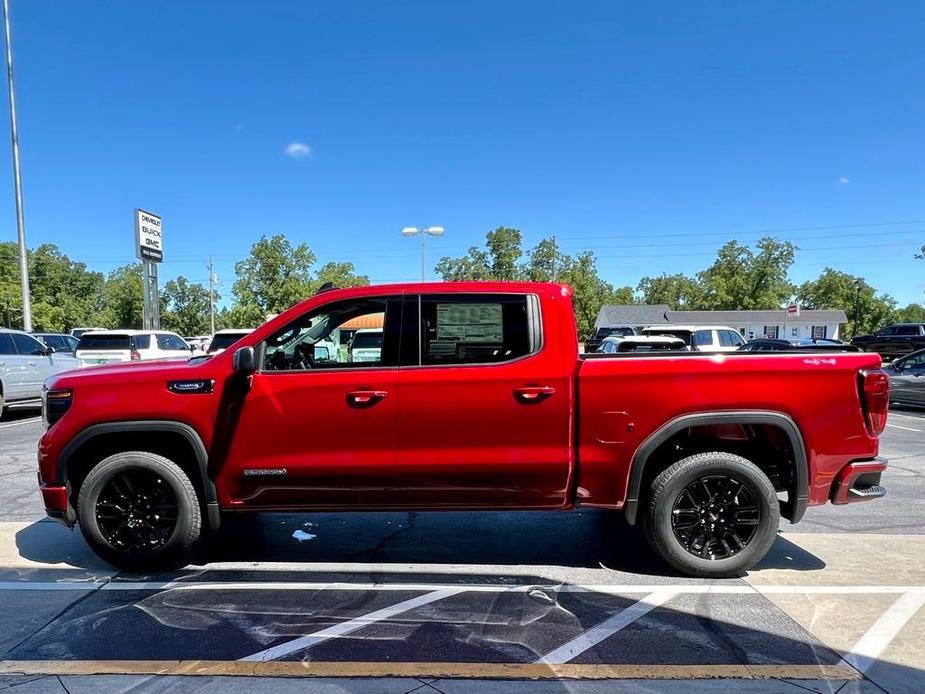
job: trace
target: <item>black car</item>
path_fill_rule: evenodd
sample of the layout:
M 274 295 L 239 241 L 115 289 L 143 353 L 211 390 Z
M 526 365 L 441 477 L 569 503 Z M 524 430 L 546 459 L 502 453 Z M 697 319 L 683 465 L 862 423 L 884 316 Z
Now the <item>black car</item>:
M 597 330 L 594 335 L 587 340 L 585 346 L 585 351 L 589 353 L 597 352 L 605 338 L 613 336 L 624 337 L 632 336 L 637 334 L 636 329 L 630 326 L 617 326 L 613 327 L 602 327 Z
M 56 353 L 66 353 L 73 354 L 79 341 L 78 339 L 69 334 L 46 332 L 35 332 L 31 334 L 43 343 L 47 347 L 54 349 Z
M 751 341 L 740 347 L 737 351 L 802 351 L 806 350 L 830 352 L 834 351 L 855 352 L 861 351 L 859 347 L 846 344 L 837 340 L 825 339 L 798 338 L 792 339 L 760 338 Z
M 886 360 L 890 360 L 904 356 L 925 347 L 925 323 L 905 323 L 891 325 L 881 329 L 872 335 L 857 336 L 851 340 L 851 344 L 855 345 L 865 351 L 878 353 Z

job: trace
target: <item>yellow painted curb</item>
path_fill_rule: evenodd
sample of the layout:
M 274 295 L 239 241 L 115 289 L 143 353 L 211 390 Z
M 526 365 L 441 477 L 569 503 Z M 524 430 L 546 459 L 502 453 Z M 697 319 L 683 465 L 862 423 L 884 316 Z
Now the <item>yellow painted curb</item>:
M 15 661 L 0 661 L 0 675 L 153 675 L 289 677 L 418 677 L 441 678 L 522 679 L 756 679 L 858 680 L 862 676 L 852 668 L 841 665 L 799 664 L 755 665 L 740 664 L 715 665 L 547 664 L 510 663 L 362 662 L 267 661 L 263 662 L 191 660 L 187 661 L 156 660 L 152 661 L 110 660 L 82 661 L 27 660 Z

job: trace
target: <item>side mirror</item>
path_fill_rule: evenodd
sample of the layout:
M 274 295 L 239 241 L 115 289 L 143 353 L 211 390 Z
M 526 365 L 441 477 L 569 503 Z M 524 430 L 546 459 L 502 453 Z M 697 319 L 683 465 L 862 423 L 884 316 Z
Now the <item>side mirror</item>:
M 240 348 L 234 351 L 232 365 L 234 372 L 246 375 L 256 372 L 255 352 L 253 347 L 248 346 Z

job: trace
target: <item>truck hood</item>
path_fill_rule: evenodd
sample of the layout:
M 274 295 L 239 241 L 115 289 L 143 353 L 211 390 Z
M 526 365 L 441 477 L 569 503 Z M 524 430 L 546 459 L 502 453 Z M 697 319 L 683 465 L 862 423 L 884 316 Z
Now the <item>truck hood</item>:
M 200 360 L 192 363 L 187 359 L 166 359 L 131 362 L 119 362 L 110 364 L 94 366 L 88 366 L 78 370 L 66 372 L 48 379 L 47 383 L 49 387 L 58 386 L 69 386 L 88 381 L 101 379 L 114 380 L 121 382 L 136 380 L 141 381 L 153 378 L 167 378 L 173 376 L 180 378 L 191 378 L 191 372 L 200 372 L 203 366 L 212 360 Z

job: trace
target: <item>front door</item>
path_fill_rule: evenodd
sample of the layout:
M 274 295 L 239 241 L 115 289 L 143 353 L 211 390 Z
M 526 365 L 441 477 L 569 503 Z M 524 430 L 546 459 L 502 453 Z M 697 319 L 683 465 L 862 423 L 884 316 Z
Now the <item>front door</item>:
M 455 294 L 410 296 L 405 301 L 400 379 L 398 471 L 407 480 L 402 495 L 409 504 L 434 507 L 447 506 L 492 507 L 515 506 L 544 508 L 564 506 L 571 467 L 571 384 L 574 365 L 555 325 L 545 326 L 547 344 L 543 344 L 539 297 L 525 294 Z M 575 334 L 567 336 L 574 351 Z
M 41 398 L 44 380 L 52 374 L 49 357 L 45 346 L 36 339 L 23 333 L 14 333 L 12 335 L 14 344 L 22 360 L 23 371 L 22 390 L 21 396 L 25 398 Z
M 908 403 L 925 404 L 925 351 L 919 353 L 897 361 L 893 366 L 895 374 L 891 380 L 892 384 L 891 400 Z
M 252 375 L 250 389 L 231 410 L 235 412 L 226 426 L 227 454 L 219 474 L 229 506 L 312 508 L 343 505 L 376 507 L 388 504 L 395 481 L 394 476 L 397 451 L 398 373 L 398 339 L 401 316 L 400 297 L 371 297 L 338 301 L 309 311 L 256 346 L 258 370 Z M 362 362 L 354 359 L 347 345 L 357 326 L 380 329 L 382 337 L 378 354 L 365 351 Z

